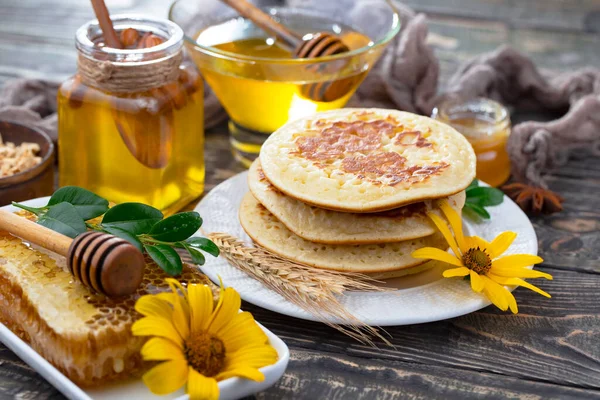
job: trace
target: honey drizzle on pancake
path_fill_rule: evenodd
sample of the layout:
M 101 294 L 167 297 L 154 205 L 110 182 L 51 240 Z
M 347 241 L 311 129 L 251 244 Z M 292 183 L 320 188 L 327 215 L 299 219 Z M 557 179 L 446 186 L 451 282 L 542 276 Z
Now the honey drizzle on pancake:
M 437 162 L 430 165 L 407 165 L 407 159 L 398 153 L 383 150 L 384 144 L 390 140 L 396 145 L 403 146 L 413 146 L 419 148 L 430 147 L 434 144 L 429 142 L 421 131 L 416 130 L 404 131 L 405 127 L 392 117 L 388 116 L 384 119 L 373 119 L 377 115 L 366 113 L 358 114 L 358 120 L 349 122 L 343 121 L 330 121 L 323 119 L 316 120 L 313 125 L 316 129 L 307 128 L 302 134 L 295 135 L 296 150 L 289 153 L 311 161 L 315 166 L 329 172 L 333 163 L 341 161 L 340 169 L 344 172 L 355 175 L 359 179 L 368 181 L 376 185 L 394 186 L 401 183 L 415 184 L 423 181 L 447 168 L 449 164 L 442 162 Z

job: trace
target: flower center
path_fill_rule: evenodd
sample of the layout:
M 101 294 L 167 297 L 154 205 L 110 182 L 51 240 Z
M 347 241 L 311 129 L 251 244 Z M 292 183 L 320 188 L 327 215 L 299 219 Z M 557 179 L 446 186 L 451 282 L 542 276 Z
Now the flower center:
M 220 372 L 224 366 L 225 360 L 225 347 L 222 341 L 218 338 L 206 332 L 200 332 L 191 336 L 186 342 L 184 352 L 188 362 L 196 371 L 205 376 L 210 377 L 214 376 Z
M 491 269 L 492 263 L 490 256 L 483 250 L 478 247 L 476 248 L 470 248 L 463 256 L 463 262 L 466 267 L 481 275 L 485 274 Z

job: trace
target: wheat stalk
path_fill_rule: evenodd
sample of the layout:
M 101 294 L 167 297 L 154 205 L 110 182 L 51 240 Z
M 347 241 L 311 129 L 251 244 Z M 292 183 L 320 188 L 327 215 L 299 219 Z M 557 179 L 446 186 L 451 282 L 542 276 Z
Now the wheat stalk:
M 222 256 L 228 260 L 230 264 L 248 274 L 279 294 L 287 300 L 303 309 L 315 317 L 320 321 L 365 344 L 375 346 L 372 337 L 380 338 L 385 344 L 392 345 L 389 341 L 380 334 L 377 329 L 361 322 L 343 307 L 336 296 L 340 295 L 347 291 L 381 291 L 390 290 L 375 285 L 377 281 L 363 274 L 332 271 L 318 269 L 285 259 L 259 246 L 252 247 L 236 237 L 223 233 L 212 233 L 207 236 L 219 247 Z M 337 323 L 331 322 L 332 319 L 341 322 Z

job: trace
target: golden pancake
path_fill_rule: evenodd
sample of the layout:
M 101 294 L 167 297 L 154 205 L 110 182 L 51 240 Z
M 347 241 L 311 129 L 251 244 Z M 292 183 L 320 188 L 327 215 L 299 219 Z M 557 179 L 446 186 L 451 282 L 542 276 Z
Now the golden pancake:
M 312 206 L 285 195 L 274 187 L 268 180 L 262 171 L 259 160 L 255 160 L 249 171 L 248 182 L 250 189 L 256 199 L 291 231 L 302 238 L 312 242 L 332 244 L 362 244 L 396 242 L 433 235 L 437 230 L 426 215 L 427 211 L 432 210 L 437 213 L 441 213 L 433 201 L 420 202 L 396 209 L 377 213 L 361 214 L 336 212 Z M 459 214 L 465 201 L 465 196 L 464 192 L 448 197 L 449 203 Z
M 260 160 L 264 173 L 270 182 L 283 193 L 306 203 L 331 210 L 360 213 L 389 210 L 412 203 L 449 196 L 463 191 L 475 177 L 475 153 L 466 138 L 451 127 L 429 118 L 401 111 L 377 109 L 341 109 L 316 114 L 288 123 L 269 136 L 261 149 Z
M 383 272 L 403 269 L 423 264 L 425 260 L 415 259 L 409 255 L 414 251 L 423 247 L 434 247 L 446 250 L 447 245 L 445 239 L 438 233 L 427 237 L 400 242 L 381 244 L 359 245 L 333 245 L 313 243 L 301 238 L 292 232 L 256 200 L 250 192 L 243 199 L 240 208 L 240 222 L 247 234 L 257 243 L 267 249 L 287 259 L 315 267 L 324 269 L 365 273 Z

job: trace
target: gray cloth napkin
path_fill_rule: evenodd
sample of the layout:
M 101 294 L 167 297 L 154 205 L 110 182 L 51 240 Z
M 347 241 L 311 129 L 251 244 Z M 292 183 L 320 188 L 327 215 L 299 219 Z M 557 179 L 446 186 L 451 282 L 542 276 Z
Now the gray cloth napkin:
M 40 129 L 49 135 L 53 141 L 57 141 L 56 92 L 59 84 L 39 80 L 17 79 L 6 83 L 0 91 L 0 120 L 5 120 L 35 127 Z
M 518 124 L 513 129 L 507 147 L 511 160 L 513 177 L 519 181 L 547 188 L 543 175 L 553 168 L 564 164 L 574 152 L 587 152 L 600 157 L 600 69 L 586 68 L 577 71 L 545 76 L 536 67 L 529 58 L 509 47 L 502 47 L 493 52 L 479 56 L 461 66 L 450 80 L 447 92 L 440 97 L 455 96 L 462 98 L 485 97 L 494 99 L 503 104 L 529 110 L 561 111 L 568 110 L 564 116 L 557 120 L 546 122 L 529 121 Z

